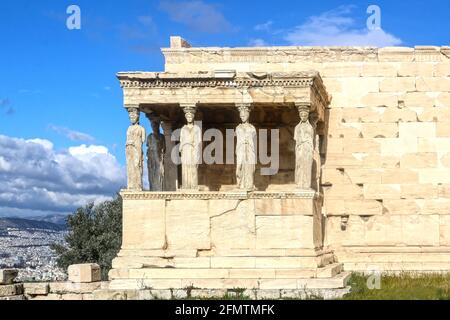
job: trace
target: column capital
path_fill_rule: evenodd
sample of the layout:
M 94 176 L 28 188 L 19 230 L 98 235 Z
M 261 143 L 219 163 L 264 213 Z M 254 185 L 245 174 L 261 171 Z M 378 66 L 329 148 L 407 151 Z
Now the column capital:
M 301 110 L 306 110 L 310 112 L 311 110 L 311 106 L 312 106 L 310 102 L 294 102 L 295 107 L 300 111 Z
M 236 103 L 235 106 L 239 111 L 242 110 L 251 111 L 253 108 L 253 104 L 251 103 Z
M 191 112 L 195 113 L 197 109 L 197 103 L 180 103 L 180 107 L 182 108 L 185 113 L 190 112 Z
M 125 103 L 124 108 L 128 110 L 133 109 L 138 109 L 140 113 L 141 109 L 140 111 L 140 104 L 126 104 Z

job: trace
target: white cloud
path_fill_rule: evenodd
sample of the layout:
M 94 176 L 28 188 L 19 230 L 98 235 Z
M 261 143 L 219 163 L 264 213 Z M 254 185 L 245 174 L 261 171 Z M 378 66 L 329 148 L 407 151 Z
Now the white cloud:
M 172 21 L 183 24 L 192 29 L 193 30 L 208 33 L 218 33 L 232 29 L 231 25 L 215 5 L 209 4 L 201 0 L 181 1 L 163 0 L 160 4 L 160 8 L 167 13 Z
M 72 147 L 65 151 L 56 151 L 50 141 L 41 139 L 26 140 L 0 135 L 0 196 L 0 215 L 10 212 L 22 212 L 23 214 L 36 212 L 59 213 L 68 213 L 90 202 L 100 202 L 111 198 L 122 187 L 126 185 L 126 178 L 125 169 L 121 166 L 113 155 L 104 146 L 88 146 L 84 145 Z
M 45 148 L 46 149 L 50 150 L 53 149 L 53 143 L 47 140 L 41 139 L 35 138 L 37 139 L 34 139 L 26 140 L 26 142 L 38 144 Z
M 314 46 L 372 46 L 379 47 L 400 45 L 402 41 L 393 35 L 381 29 L 375 30 L 370 30 L 366 28 L 359 29 L 355 27 L 355 19 L 350 16 L 353 11 L 353 6 L 342 6 L 338 8 L 321 14 L 317 16 L 312 16 L 304 23 L 295 27 L 284 36 L 284 40 L 291 45 Z

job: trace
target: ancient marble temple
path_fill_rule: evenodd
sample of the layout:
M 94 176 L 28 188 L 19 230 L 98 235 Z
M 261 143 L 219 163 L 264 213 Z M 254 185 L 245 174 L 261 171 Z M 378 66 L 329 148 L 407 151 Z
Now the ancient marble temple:
M 123 190 L 123 243 L 110 275 L 112 289 L 179 289 L 187 287 L 222 290 L 235 288 L 300 291 L 304 288 L 344 288 L 349 275 L 345 270 L 369 271 L 372 265 L 381 270 L 441 270 L 450 269 L 440 258 L 445 255 L 450 220 L 435 215 L 444 202 L 426 201 L 438 183 L 418 169 L 421 158 L 432 167 L 428 156 L 436 146 L 430 135 L 437 132 L 430 109 L 419 114 L 427 124 L 417 121 L 417 101 L 428 103 L 419 89 L 427 87 L 422 82 L 442 87 L 428 78 L 417 79 L 408 90 L 410 78 L 406 74 L 427 70 L 426 59 L 444 59 L 430 48 L 403 49 L 274 47 L 270 48 L 193 48 L 181 37 L 171 37 L 171 47 L 162 50 L 166 60 L 166 72 L 122 72 L 117 74 L 124 93 L 124 103 L 131 120 L 126 149 L 128 173 L 128 188 Z M 208 129 L 215 129 L 225 137 L 230 130 L 235 137 L 214 153 L 226 155 L 232 162 L 205 162 L 202 154 L 212 139 L 205 139 Z M 276 152 L 278 167 L 270 174 L 262 174 L 267 165 L 260 160 L 261 136 L 269 132 L 276 133 Z M 147 137 L 139 121 L 139 113 L 149 118 L 153 133 Z M 143 179 L 149 179 L 151 190 L 143 190 Z M 144 178 L 142 167 L 149 167 L 149 176 Z M 428 214 L 423 216 L 418 210 L 406 211 L 416 206 Z M 436 189 L 436 198 L 447 191 Z M 396 78 L 400 71 L 406 76 L 402 79 Z M 428 154 L 417 153 L 419 147 Z M 443 72 L 448 69 L 432 67 Z

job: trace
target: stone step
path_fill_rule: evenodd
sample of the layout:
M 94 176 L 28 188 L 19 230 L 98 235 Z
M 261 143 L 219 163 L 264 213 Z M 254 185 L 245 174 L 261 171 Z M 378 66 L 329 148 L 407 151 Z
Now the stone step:
M 98 290 L 93 293 L 93 300 L 168 300 L 191 299 L 220 299 L 226 295 L 238 297 L 244 296 L 254 300 L 268 300 L 289 299 L 308 300 L 315 299 L 320 300 L 339 299 L 350 292 L 350 287 L 345 288 L 319 289 L 270 289 L 266 290 L 262 289 L 249 289 L 245 290 L 225 289 L 195 289 L 189 288 L 173 290 L 174 289 L 149 289 L 137 290 L 115 289 Z
M 450 268 L 450 263 L 446 262 L 345 262 L 344 260 L 344 265 L 346 270 L 357 272 L 370 272 L 377 271 L 384 272 L 384 271 L 393 273 L 398 272 L 415 272 L 434 273 L 438 272 L 447 273 Z
M 152 268 L 130 269 L 112 269 L 109 274 L 110 279 L 167 279 L 190 278 L 205 279 L 216 278 L 233 279 L 237 278 L 248 279 L 261 279 L 274 278 L 281 279 L 304 278 L 331 278 L 339 274 L 343 269 L 343 264 L 332 264 L 323 268 L 315 269 L 294 269 L 290 268 L 284 269 L 276 269 L 272 268 L 260 269 L 251 268 L 245 269 L 193 269 L 171 268 Z
M 316 276 L 318 278 L 332 278 L 336 276 L 341 273 L 344 269 L 344 265 L 341 263 L 335 263 L 319 269 L 317 269 Z
M 109 289 L 114 290 L 139 290 L 152 289 L 159 290 L 170 289 L 177 290 L 189 288 L 196 289 L 251 289 L 274 290 L 279 290 L 283 289 L 288 290 L 317 289 L 339 289 L 346 288 L 348 280 L 351 274 L 348 272 L 343 272 L 338 275 L 331 278 L 302 278 L 282 279 L 273 278 L 261 279 L 220 279 L 216 278 L 206 279 L 184 278 L 176 279 L 115 279 L 110 282 Z
M 269 269 L 276 268 L 315 268 L 328 265 L 334 263 L 335 259 L 334 255 L 330 253 L 315 257 L 290 256 L 280 257 L 267 256 L 267 257 L 242 257 L 238 256 L 204 257 L 187 258 L 185 257 L 169 258 L 153 257 L 119 257 L 114 259 L 112 264 L 114 269 L 121 269 L 128 268 L 132 269 L 149 268 L 204 268 L 219 269 L 228 268 L 232 269 L 247 268 L 265 268 Z

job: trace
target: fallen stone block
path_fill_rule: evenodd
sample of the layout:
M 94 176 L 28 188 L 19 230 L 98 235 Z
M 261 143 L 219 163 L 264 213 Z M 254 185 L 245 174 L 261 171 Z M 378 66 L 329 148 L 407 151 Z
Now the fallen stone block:
M 68 271 L 69 281 L 76 283 L 86 283 L 97 282 L 101 281 L 101 270 L 99 264 L 79 264 L 77 265 L 73 265 L 69 266 Z
M 18 270 L 12 269 L 1 269 L 0 272 L 0 285 L 6 285 L 13 284 L 14 281 L 18 274 Z

